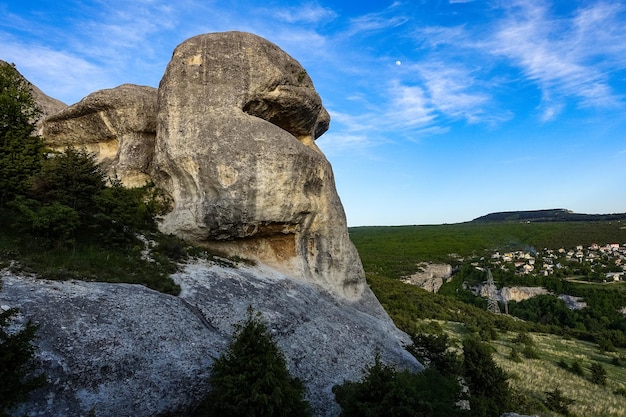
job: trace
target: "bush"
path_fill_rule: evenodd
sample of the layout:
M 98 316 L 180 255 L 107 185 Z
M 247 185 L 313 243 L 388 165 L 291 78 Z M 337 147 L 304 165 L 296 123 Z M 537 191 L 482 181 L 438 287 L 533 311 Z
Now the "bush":
M 53 242 L 61 243 L 70 238 L 73 234 L 80 224 L 79 216 L 74 209 L 57 202 L 42 206 L 38 201 L 26 199 L 19 195 L 9 206 L 16 208 L 20 215 L 17 220 L 21 230 L 35 237 L 40 238 L 45 246 Z
M 571 365 L 569 368 L 570 371 L 575 374 L 580 376 L 584 376 L 585 373 L 583 367 L 582 368 L 582 363 L 580 359 L 575 359 L 577 360 L 573 360 Z
M 31 343 L 38 328 L 29 321 L 21 331 L 13 332 L 8 330 L 12 317 L 18 310 L 10 309 L 0 312 L 0 417 L 8 416 L 7 411 L 14 406 L 26 400 L 30 391 L 44 384 L 45 380 L 44 375 L 32 376 L 35 369 L 33 361 L 34 348 Z
M 340 417 L 374 417 L 383 416 L 406 417 L 420 416 L 429 417 L 439 416 L 444 417 L 460 416 L 464 412 L 457 407 L 456 403 L 459 399 L 460 387 L 456 379 L 446 377 L 432 368 L 427 368 L 421 373 L 412 373 L 408 371 L 396 371 L 393 367 L 382 364 L 378 355 L 376 355 L 374 364 L 366 370 L 366 374 L 361 382 L 346 382 L 333 388 L 337 402 L 342 406 Z
M 545 391 L 546 399 L 544 403 L 549 410 L 557 412 L 565 416 L 570 416 L 571 414 L 569 409 L 569 405 L 573 404 L 574 400 L 563 395 L 562 391 L 558 388 L 556 388 L 552 391 L 546 392 Z
M 590 370 L 590 381 L 598 385 L 606 385 L 607 377 L 607 372 L 605 368 L 599 363 L 592 363 Z
M 211 416 L 228 417 L 251 416 L 259 417 L 274 416 L 311 416 L 310 406 L 304 399 L 305 388 L 300 380 L 291 376 L 286 367 L 285 358 L 268 332 L 266 325 L 253 315 L 249 308 L 247 320 L 237 325 L 234 336 L 223 354 L 212 363 L 209 381 L 211 390 L 195 412 L 194 416 Z

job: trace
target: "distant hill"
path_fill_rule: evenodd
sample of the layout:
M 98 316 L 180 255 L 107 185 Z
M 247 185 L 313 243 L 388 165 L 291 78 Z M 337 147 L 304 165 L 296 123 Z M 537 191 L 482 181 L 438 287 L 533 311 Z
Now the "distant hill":
M 554 222 L 577 221 L 607 221 L 626 220 L 626 213 L 608 214 L 587 214 L 575 213 L 570 210 L 564 209 L 545 209 L 541 210 L 519 211 L 500 212 L 492 213 L 476 218 L 470 222 L 474 223 L 503 222 Z

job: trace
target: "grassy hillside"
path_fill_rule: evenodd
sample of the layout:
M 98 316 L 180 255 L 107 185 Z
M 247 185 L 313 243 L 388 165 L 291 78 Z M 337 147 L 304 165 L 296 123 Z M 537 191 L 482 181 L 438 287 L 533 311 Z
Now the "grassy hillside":
M 546 417 L 567 415 L 548 410 L 544 404 L 548 393 L 558 389 L 565 397 L 575 400 L 569 407 L 570 415 L 583 417 L 626 416 L 626 348 L 603 348 L 598 344 L 565 335 L 574 335 L 593 340 L 594 335 L 582 326 L 567 331 L 553 324 L 527 322 L 505 315 L 496 315 L 487 312 L 485 300 L 471 296 L 460 297 L 453 290 L 446 294 L 433 294 L 401 282 L 396 278 L 416 272 L 418 262 L 449 262 L 460 265 L 460 258 L 485 254 L 495 250 L 512 250 L 534 248 L 555 248 L 616 242 L 622 244 L 626 243 L 626 228 L 622 222 L 608 222 L 508 223 L 471 223 L 431 226 L 373 227 L 350 228 L 350 235 L 362 258 L 369 284 L 396 324 L 409 333 L 447 331 L 457 342 L 470 333 L 477 333 L 494 347 L 494 360 L 511 376 L 510 383 L 525 404 L 518 412 L 531 413 Z M 623 293 L 625 285 L 579 284 L 589 295 L 605 291 L 613 297 Z M 514 340 L 520 332 L 529 332 L 533 341 L 530 358 L 523 355 L 525 347 Z M 602 366 L 607 373 L 606 385 L 591 383 L 591 366 Z M 579 373 L 568 370 L 575 362 Z M 513 349 L 519 354 L 512 358 Z M 619 333 L 623 330 L 608 330 Z

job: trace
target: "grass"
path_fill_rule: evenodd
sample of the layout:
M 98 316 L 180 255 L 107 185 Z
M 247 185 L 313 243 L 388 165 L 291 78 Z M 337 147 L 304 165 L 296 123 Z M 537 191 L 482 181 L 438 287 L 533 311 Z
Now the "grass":
M 494 348 L 494 361 L 510 376 L 509 383 L 516 392 L 523 397 L 529 408 L 515 411 L 547 417 L 555 417 L 561 415 L 542 407 L 546 392 L 552 392 L 556 388 L 560 389 L 565 397 L 572 398 L 574 402 L 569 408 L 573 415 L 581 417 L 626 417 L 626 396 L 615 394 L 618 389 L 626 389 L 626 348 L 612 353 L 600 352 L 595 344 L 573 339 L 565 339 L 549 334 L 529 333 L 533 349 L 538 354 L 538 359 L 529 359 L 520 353 L 521 361 L 514 361 L 510 357 L 512 347 L 521 352 L 524 346 L 514 342 L 519 333 L 509 332 L 504 334 L 500 333 L 498 339 L 488 343 Z M 436 321 L 450 336 L 458 353 L 462 353 L 459 347 L 462 340 L 469 332 L 464 323 Z M 602 364 L 607 372 L 607 384 L 603 387 L 589 381 L 590 367 L 593 362 Z M 560 360 L 569 363 L 581 361 L 585 376 L 579 376 L 559 366 Z M 621 358 L 619 367 L 612 363 L 615 357 Z
M 577 340 L 565 340 L 554 335 L 542 334 L 532 334 L 534 348 L 540 359 L 524 359 L 520 362 L 514 362 L 509 357 L 511 349 L 516 345 L 512 341 L 516 334 L 507 334 L 500 339 L 491 343 L 496 349 L 493 360 L 512 377 L 509 382 L 514 389 L 530 398 L 543 400 L 546 392 L 559 388 L 566 397 L 574 399 L 574 403 L 569 408 L 574 415 L 589 417 L 626 417 L 626 397 L 613 393 L 620 388 L 626 388 L 626 362 L 617 366 L 612 363 L 612 359 L 617 353 L 609 354 L 598 352 L 597 345 Z M 593 362 L 602 364 L 607 372 L 607 382 L 605 386 L 597 385 L 589 381 L 590 367 Z M 576 360 L 581 361 L 586 375 L 579 376 L 558 365 L 561 360 L 569 363 Z M 626 355 L 626 350 L 620 350 L 619 355 Z

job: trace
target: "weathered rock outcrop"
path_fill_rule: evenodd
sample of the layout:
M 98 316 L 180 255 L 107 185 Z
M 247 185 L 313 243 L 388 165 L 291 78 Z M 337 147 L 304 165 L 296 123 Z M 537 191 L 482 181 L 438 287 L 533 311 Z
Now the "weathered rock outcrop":
M 99 417 L 183 415 L 206 394 L 208 370 L 213 357 L 219 356 L 232 334 L 234 324 L 242 319 L 248 306 L 260 312 L 285 355 L 290 372 L 304 381 L 316 416 L 337 416 L 339 412 L 331 387 L 346 380 L 358 380 L 378 349 L 384 361 L 404 368 L 417 369 L 422 368 L 402 347 L 408 341 L 405 335 L 397 330 L 373 297 L 367 294 L 358 304 L 338 298 L 311 285 L 264 268 L 230 268 L 199 262 L 187 266 L 173 277 L 183 290 L 179 297 L 159 293 L 138 285 L 85 282 L 78 281 L 60 282 L 13 276 L 5 271 L 2 275 L 1 308 L 18 307 L 23 320 L 29 318 L 39 325 L 36 342 L 36 355 L 49 382 L 47 386 L 34 392 L 31 400 L 15 411 L 12 415 L 85 416 L 93 409 Z
M 336 191 L 331 166 L 314 141 L 328 129 L 330 119 L 309 77 L 300 64 L 275 45 L 255 35 L 238 32 L 204 34 L 187 40 L 176 48 L 158 90 L 158 108 L 156 94 L 153 88 L 126 85 L 97 92 L 44 121 L 43 136 L 52 147 L 77 146 L 94 153 L 109 173 L 131 186 L 142 185 L 149 179 L 172 196 L 173 210 L 161 221 L 162 230 L 225 253 L 253 259 L 296 277 L 316 282 L 344 297 L 359 298 L 365 286 L 364 273 L 357 253 L 348 236 L 344 211 Z
M 440 288 L 444 282 L 448 282 L 452 274 L 452 266 L 448 264 L 438 264 L 422 263 L 418 265 L 420 270 L 413 275 L 403 278 L 402 281 L 409 284 L 415 285 L 428 291 L 436 293 Z
M 45 119 L 42 124 L 41 133 L 47 144 L 53 148 L 61 149 L 70 146 L 86 150 L 94 154 L 98 163 L 105 169 L 110 177 L 119 179 L 124 185 L 132 187 L 145 185 L 150 179 L 149 170 L 153 155 L 156 130 L 157 92 L 156 88 L 126 84 L 116 88 L 103 90 L 91 94 L 79 102 Z
M 364 274 L 357 252 L 348 237 L 344 211 L 335 188 L 333 173 L 329 163 L 313 141 L 328 128 L 329 117 L 309 77 L 299 63 L 273 44 L 255 35 L 238 32 L 199 35 L 184 42 L 176 48 L 159 87 L 159 108 L 157 137 L 152 176 L 155 182 L 173 196 L 174 208 L 163 220 L 162 229 L 233 255 L 243 256 L 269 265 L 293 276 L 317 282 L 343 296 L 357 298 L 365 286 Z
M 514 287 L 504 287 L 499 290 L 498 295 L 499 300 L 504 302 L 513 301 L 519 302 L 540 295 L 544 295 L 549 293 L 545 288 L 541 287 L 525 287 L 518 286 Z M 486 296 L 487 295 L 482 293 L 485 291 L 480 291 L 482 296 Z

